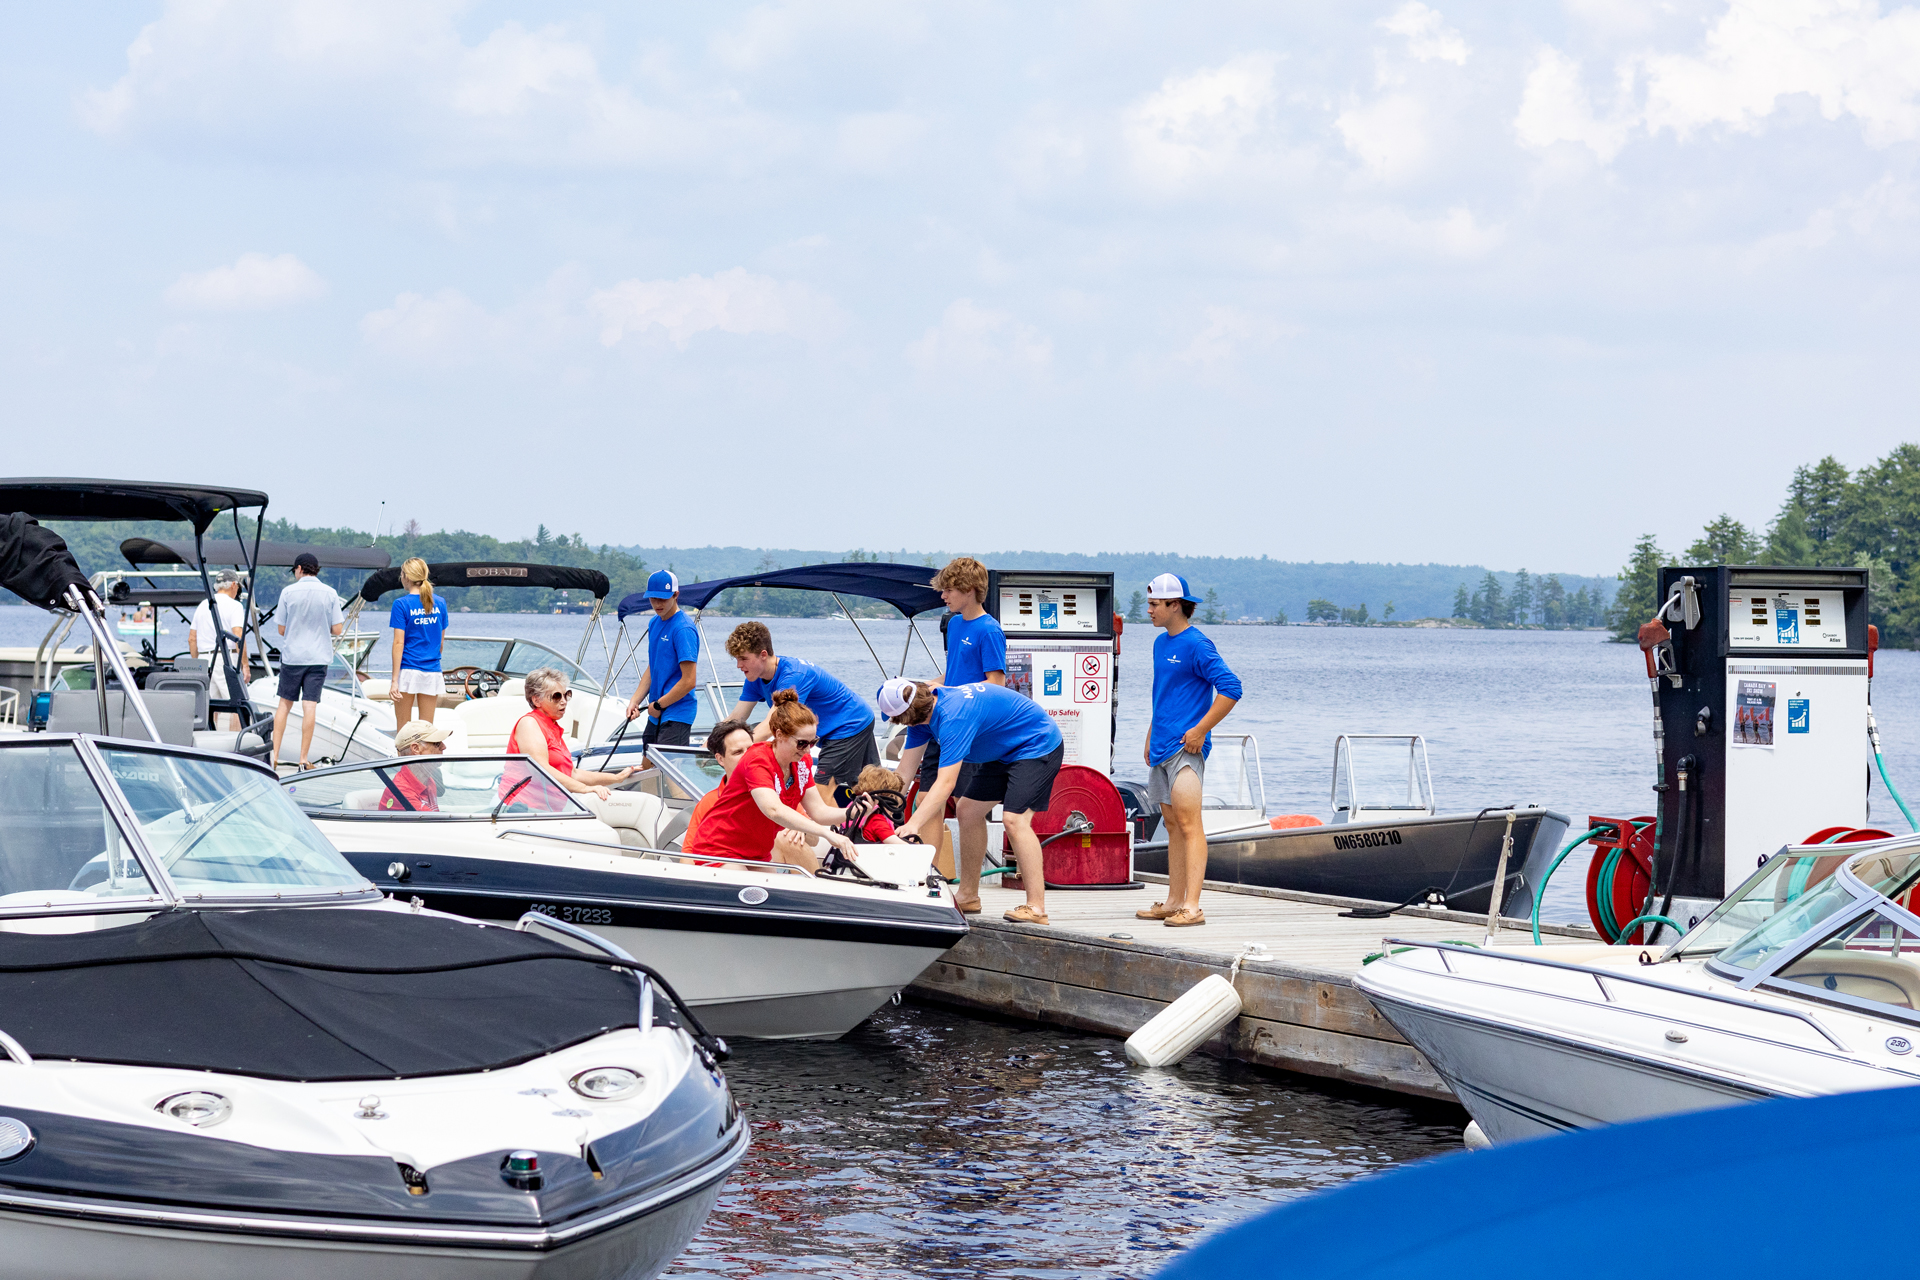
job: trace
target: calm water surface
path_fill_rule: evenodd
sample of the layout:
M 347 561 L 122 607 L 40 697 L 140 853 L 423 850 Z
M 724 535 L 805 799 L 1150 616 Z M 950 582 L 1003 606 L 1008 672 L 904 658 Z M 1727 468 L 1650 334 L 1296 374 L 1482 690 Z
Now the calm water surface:
M 1169 1072 L 1129 1067 L 1116 1040 L 1006 1024 L 913 1005 L 887 1010 L 844 1040 L 831 1044 L 742 1042 L 728 1073 L 754 1125 L 755 1145 L 699 1240 L 668 1274 L 678 1277 L 1047 1277 L 1144 1275 L 1203 1231 L 1361 1172 L 1458 1148 L 1460 1114 L 1447 1107 L 1402 1104 L 1388 1095 L 1333 1090 L 1251 1067 L 1198 1057 Z M 1429 744 L 1436 795 L 1444 811 L 1535 801 L 1572 817 L 1646 813 L 1651 779 L 1650 703 L 1640 653 L 1591 633 L 1221 627 L 1208 629 L 1247 692 L 1224 728 L 1257 734 L 1269 811 L 1327 815 L 1333 738 L 1341 732 L 1421 732 Z M 1894 778 L 1920 793 L 1920 653 L 1881 653 L 1873 692 Z M 869 698 L 880 677 L 866 646 L 846 621 L 767 619 L 780 651 L 820 662 Z M 1118 773 L 1134 777 L 1149 707 L 1139 678 L 1152 631 L 1136 626 L 1122 642 Z M 533 615 L 460 615 L 455 633 L 535 638 L 572 657 L 582 633 L 582 618 Z M 1548 889 L 1547 918 L 1583 918 L 1579 854 Z M 37 609 L 0 606 L 0 645 L 36 644 L 47 623 Z M 862 623 L 892 674 L 908 635 L 905 623 Z M 724 635 L 738 618 L 705 624 L 727 678 Z M 1874 817 L 1904 829 L 1876 782 Z M 932 663 L 916 645 L 906 671 L 925 676 Z M 603 672 L 606 650 L 596 637 L 586 665 Z

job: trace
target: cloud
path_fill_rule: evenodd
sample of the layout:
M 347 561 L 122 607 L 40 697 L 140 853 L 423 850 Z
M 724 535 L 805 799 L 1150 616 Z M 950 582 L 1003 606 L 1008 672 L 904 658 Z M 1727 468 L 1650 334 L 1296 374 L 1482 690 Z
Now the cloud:
M 1549 46 L 1537 54 L 1526 80 L 1513 126 L 1520 144 L 1531 149 L 1547 149 L 1559 143 L 1572 143 L 1587 147 L 1603 162 L 1610 162 L 1624 147 L 1636 122 L 1630 114 L 1617 113 L 1603 120 L 1596 113 L 1582 81 L 1581 67 L 1574 59 Z
M 808 331 L 831 305 L 804 287 L 735 268 L 709 276 L 690 275 L 677 280 L 628 280 L 594 293 L 587 299 L 587 310 L 599 321 L 601 344 L 612 347 L 630 334 L 639 335 L 658 327 L 676 348 L 684 350 L 695 335 L 712 331 L 740 335 L 774 335 Z
M 1407 177 L 1424 167 L 1430 148 L 1428 121 L 1432 108 L 1410 94 L 1391 94 L 1367 104 L 1349 108 L 1336 118 L 1336 127 L 1349 150 L 1359 158 L 1375 176 L 1389 181 Z
M 166 290 L 165 299 L 169 305 L 184 309 L 218 311 L 263 310 L 302 302 L 323 296 L 328 290 L 324 280 L 291 253 L 270 257 L 264 253 L 250 252 L 241 255 L 232 265 L 214 268 L 204 272 L 183 274 Z
M 1136 171 L 1150 183 L 1175 187 L 1194 178 L 1218 175 L 1258 155 L 1277 103 L 1276 55 L 1251 52 L 1215 67 L 1166 79 L 1157 90 L 1123 113 L 1122 132 Z
M 511 322 L 492 313 L 457 290 L 444 289 L 430 296 L 409 292 L 398 295 L 391 307 L 366 314 L 360 322 L 361 339 L 384 354 L 415 362 L 440 365 L 465 364 L 500 350 L 511 334 Z
M 1175 362 L 1195 368 L 1204 374 L 1219 373 L 1235 363 L 1247 348 L 1269 345 L 1299 331 L 1297 327 L 1281 325 L 1269 318 L 1231 307 L 1209 306 L 1204 311 L 1206 322 L 1193 336 L 1186 347 L 1173 356 Z
M 1419 61 L 1439 60 L 1464 65 L 1470 54 L 1470 48 L 1458 31 L 1446 26 L 1441 14 L 1416 0 L 1410 0 L 1377 24 L 1390 33 L 1404 37 L 1408 44 L 1408 52 Z
M 1032 326 L 1017 321 L 1010 313 L 980 306 L 966 297 L 949 304 L 939 323 L 906 349 L 909 363 L 924 372 L 958 372 L 994 369 L 1011 369 L 1033 372 L 1045 369 L 1053 359 L 1052 340 Z

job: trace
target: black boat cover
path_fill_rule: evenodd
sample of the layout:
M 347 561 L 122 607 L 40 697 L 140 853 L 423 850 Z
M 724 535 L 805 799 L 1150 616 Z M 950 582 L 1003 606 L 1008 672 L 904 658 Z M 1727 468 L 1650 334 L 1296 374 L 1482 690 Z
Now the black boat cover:
M 610 592 L 610 583 L 605 574 L 597 570 L 567 566 L 502 562 L 449 562 L 428 565 L 430 580 L 438 588 L 506 586 L 590 591 L 596 598 L 603 598 Z M 380 595 L 401 588 L 400 569 L 394 566 L 372 574 L 360 589 L 359 595 L 369 603 L 377 601 Z
M 0 518 L 0 585 L 32 603 L 47 609 L 61 603 L 68 585 L 77 585 L 84 593 L 89 589 L 88 582 L 60 536 L 41 526 L 27 513 L 15 512 Z
M 197 532 L 203 532 L 221 512 L 238 508 L 266 508 L 268 500 L 266 493 L 248 489 L 215 486 L 84 478 L 0 478 L 0 512 L 23 511 L 42 519 L 127 520 L 184 520 L 193 524 Z
M 943 596 L 930 585 L 936 571 L 931 567 L 890 563 L 851 562 L 805 566 L 682 585 L 678 593 L 681 606 L 701 610 L 722 591 L 740 587 L 756 587 L 809 590 L 846 594 L 881 600 L 909 617 L 943 606 Z M 644 592 L 636 592 L 619 601 L 618 616 L 621 621 L 651 608 Z
M 0 934 L 0 1025 L 36 1057 L 207 1070 L 286 1080 L 353 1080 L 466 1073 L 520 1063 L 622 1026 L 637 1026 L 638 979 L 600 959 L 515 930 L 427 915 L 361 908 L 167 911 L 134 925 L 65 935 Z
M 202 545 L 205 565 L 216 567 L 291 567 L 300 553 L 312 553 L 323 569 L 376 570 L 390 566 L 391 556 L 377 548 L 262 541 L 255 560 L 253 543 L 242 544 L 231 540 L 205 540 Z M 123 540 L 119 547 L 130 565 L 176 564 L 199 567 L 192 540 L 168 540 L 134 537 Z

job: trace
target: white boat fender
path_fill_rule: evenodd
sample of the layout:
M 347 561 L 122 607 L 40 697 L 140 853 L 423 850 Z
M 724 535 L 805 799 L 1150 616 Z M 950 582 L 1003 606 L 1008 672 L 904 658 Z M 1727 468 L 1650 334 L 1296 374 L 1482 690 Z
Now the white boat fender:
M 1470 1151 L 1490 1149 L 1492 1143 L 1476 1121 L 1470 1121 L 1463 1133 L 1463 1143 L 1465 1148 Z
M 1213 973 L 1188 990 L 1129 1037 L 1123 1045 L 1127 1059 L 1137 1064 L 1153 1068 L 1176 1064 L 1233 1022 L 1242 1011 L 1243 1003 L 1230 979 Z M 1235 977 L 1244 960 L 1267 958 L 1262 944 L 1250 944 L 1233 962 L 1229 975 Z

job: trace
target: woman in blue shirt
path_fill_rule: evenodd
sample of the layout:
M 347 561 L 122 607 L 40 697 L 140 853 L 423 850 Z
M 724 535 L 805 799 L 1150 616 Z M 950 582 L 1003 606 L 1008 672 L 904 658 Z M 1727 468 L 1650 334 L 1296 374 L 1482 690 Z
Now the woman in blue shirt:
M 1043 852 L 1032 827 L 1033 813 L 1049 807 L 1053 785 L 1064 758 L 1063 737 L 1047 712 L 1026 696 L 999 685 L 983 682 L 959 686 L 940 686 L 899 678 L 884 683 L 876 695 L 880 711 L 902 726 L 925 725 L 940 749 L 940 766 L 932 787 L 921 794 L 914 814 L 899 831 L 932 843 L 937 841 L 948 797 L 954 793 L 964 766 L 972 766 L 955 808 L 961 820 L 980 820 L 998 804 L 1028 900 L 1005 913 L 1009 922 L 1049 924 L 1045 911 Z M 983 842 L 978 854 L 962 843 L 958 907 L 968 897 L 978 911 L 978 883 L 985 851 Z
M 393 680 L 389 693 L 395 708 L 395 732 L 416 718 L 432 723 L 440 695 L 445 691 L 440 661 L 450 614 L 444 599 L 435 598 L 426 561 L 416 556 L 405 561 L 401 568 L 401 581 L 406 593 L 395 599 L 388 622 L 393 634 Z

